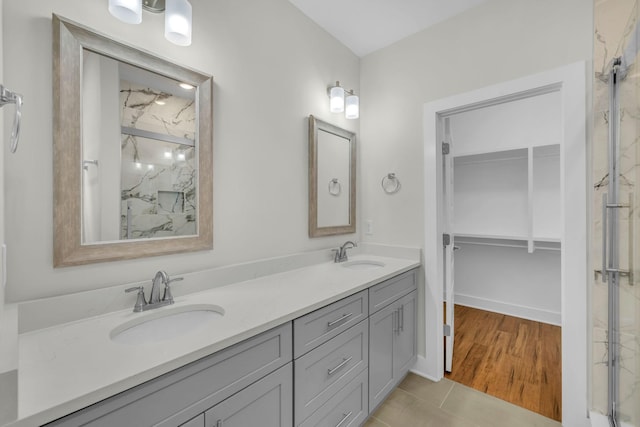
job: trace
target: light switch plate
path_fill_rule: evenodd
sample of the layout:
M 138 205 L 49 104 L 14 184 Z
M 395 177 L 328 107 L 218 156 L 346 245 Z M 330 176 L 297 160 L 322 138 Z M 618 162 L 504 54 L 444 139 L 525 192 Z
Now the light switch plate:
M 366 220 L 365 223 L 365 234 L 369 235 L 373 235 L 374 231 L 373 222 L 373 220 Z

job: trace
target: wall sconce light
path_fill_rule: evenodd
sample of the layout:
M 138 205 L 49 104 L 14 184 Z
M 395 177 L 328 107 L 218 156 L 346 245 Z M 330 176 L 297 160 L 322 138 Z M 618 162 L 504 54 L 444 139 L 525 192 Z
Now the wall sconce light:
M 165 12 L 165 38 L 176 45 L 187 46 L 191 45 L 192 25 L 192 7 L 188 0 L 109 0 L 109 12 L 115 17 L 126 23 L 135 24 L 139 24 L 142 20 L 142 9 L 152 12 L 157 13 Z
M 341 87 L 339 81 L 336 81 L 335 86 L 331 86 L 328 90 L 330 99 L 330 111 L 333 113 L 340 113 L 345 112 L 345 117 L 348 119 L 355 119 L 359 118 L 359 97 L 351 90 L 347 92 Z M 345 98 L 345 93 L 347 94 L 346 101 Z

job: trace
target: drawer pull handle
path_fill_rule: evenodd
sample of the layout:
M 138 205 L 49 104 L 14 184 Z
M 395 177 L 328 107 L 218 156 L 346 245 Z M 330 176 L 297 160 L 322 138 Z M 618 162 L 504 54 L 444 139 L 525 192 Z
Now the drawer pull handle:
M 351 417 L 352 413 L 352 412 L 347 413 L 349 414 L 343 414 L 343 418 L 341 420 L 336 426 L 336 427 L 340 427 Z
M 223 427 L 223 422 L 220 418 L 218 421 L 217 419 L 216 426 L 214 427 Z
M 404 307 L 402 304 L 399 309 L 399 314 L 400 318 L 399 323 L 399 330 L 400 332 L 404 332 Z
M 336 320 L 329 322 L 328 323 L 328 327 L 330 328 L 334 326 L 339 323 L 340 323 L 353 316 L 353 313 L 349 313 L 344 315 L 340 318 Z
M 333 368 L 332 369 L 328 369 L 328 375 L 330 376 L 342 368 L 347 364 L 353 359 L 353 356 L 352 356 L 348 358 L 343 358 L 343 360 L 340 364 Z

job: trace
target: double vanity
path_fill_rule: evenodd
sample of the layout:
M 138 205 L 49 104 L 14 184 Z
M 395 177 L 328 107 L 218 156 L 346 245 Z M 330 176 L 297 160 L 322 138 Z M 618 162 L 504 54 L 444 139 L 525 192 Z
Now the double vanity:
M 142 312 L 133 312 L 131 308 L 28 332 L 20 335 L 19 416 L 14 425 L 101 426 L 127 425 L 194 426 L 357 426 L 362 424 L 414 364 L 416 356 L 417 260 L 365 255 L 360 255 L 341 263 L 325 262 L 190 294 L 176 296 L 174 304 Z M 191 281 L 188 274 L 179 286 Z

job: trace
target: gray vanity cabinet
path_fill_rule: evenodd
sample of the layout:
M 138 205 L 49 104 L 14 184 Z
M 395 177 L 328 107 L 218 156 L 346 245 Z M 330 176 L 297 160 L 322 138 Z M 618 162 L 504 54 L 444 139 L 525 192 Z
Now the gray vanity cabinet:
M 234 395 L 205 412 L 205 427 L 247 427 L 251 426 L 270 427 L 290 427 L 293 423 L 292 363 L 290 363 Z
M 375 312 L 370 317 L 369 380 L 369 407 L 372 412 L 387 396 L 415 363 L 417 356 L 416 315 L 417 292 L 414 290 Z
M 292 328 L 289 322 L 194 362 L 53 422 L 47 425 L 68 427 L 83 426 L 99 427 L 130 426 L 142 427 L 146 426 L 173 427 L 184 425 L 191 427 L 202 427 L 200 414 L 237 395 L 244 401 L 228 400 L 238 407 L 245 407 L 253 414 L 268 401 L 255 398 L 259 403 L 251 404 L 252 391 L 262 387 L 261 380 L 270 377 L 271 373 L 289 369 L 288 380 L 278 376 L 278 381 L 288 381 L 288 385 L 279 390 L 283 397 L 288 389 L 288 396 L 282 399 L 291 406 L 291 392 Z M 269 413 L 279 413 L 283 410 L 281 404 L 274 404 Z M 290 422 L 277 425 L 284 427 L 291 426 Z
M 204 427 L 205 425 L 205 414 L 200 414 L 200 415 L 183 424 L 182 424 L 178 427 Z

